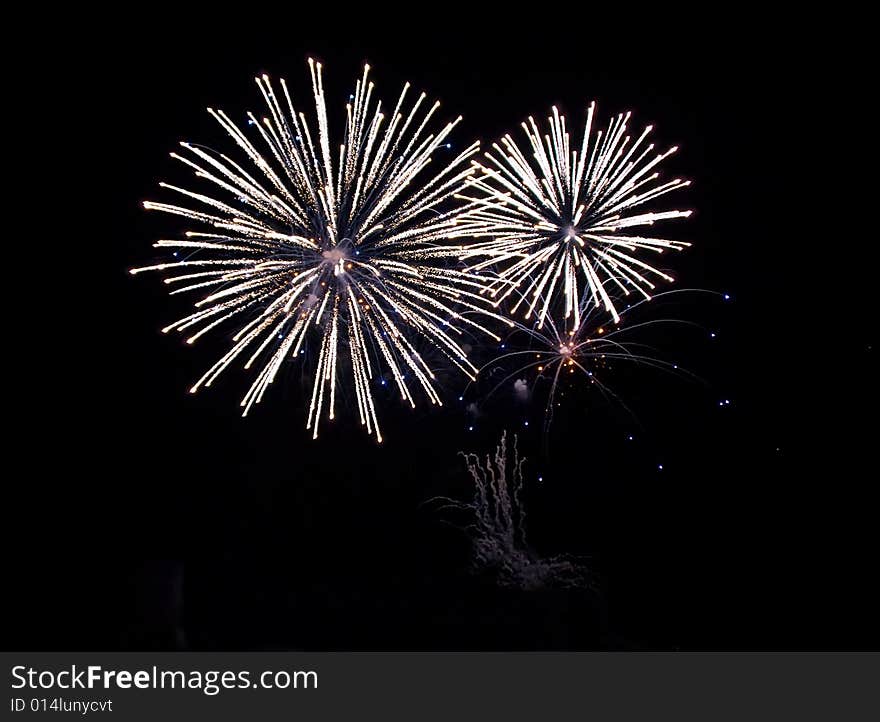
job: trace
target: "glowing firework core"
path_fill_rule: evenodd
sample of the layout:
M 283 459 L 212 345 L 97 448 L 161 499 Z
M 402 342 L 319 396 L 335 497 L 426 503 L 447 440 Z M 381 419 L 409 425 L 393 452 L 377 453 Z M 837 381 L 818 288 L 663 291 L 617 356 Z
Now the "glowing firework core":
M 327 270 L 332 269 L 333 277 L 342 280 L 345 278 L 346 271 L 352 270 L 353 265 L 349 260 L 348 254 L 340 244 L 328 250 L 324 250 L 321 254 L 322 259 L 320 266 L 322 270 Z
M 328 262 L 336 264 L 348 259 L 348 254 L 339 246 L 322 252 L 323 258 Z

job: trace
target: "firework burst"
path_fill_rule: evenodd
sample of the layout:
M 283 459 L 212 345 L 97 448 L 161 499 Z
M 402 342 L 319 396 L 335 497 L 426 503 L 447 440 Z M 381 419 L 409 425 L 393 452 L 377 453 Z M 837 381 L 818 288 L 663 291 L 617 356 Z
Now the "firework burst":
M 572 150 L 565 117 L 554 107 L 549 120 L 549 133 L 543 134 L 532 117 L 522 125 L 531 150 L 530 160 L 508 133 L 485 154 L 486 164 L 475 162 L 483 173 L 472 184 L 478 195 L 468 199 L 480 205 L 470 216 L 474 236 L 493 238 L 467 247 L 462 257 L 475 262 L 471 269 L 478 271 L 497 266 L 502 269 L 487 291 L 498 303 L 518 288 L 523 292 L 511 310 L 522 310 L 526 319 L 536 317 L 540 328 L 561 296 L 565 310 L 559 309 L 569 326 L 580 327 L 585 299 L 590 306 L 603 307 L 617 323 L 620 318 L 613 299 L 615 295 L 629 296 L 633 290 L 648 299 L 655 286 L 653 279 L 673 280 L 668 274 L 638 257 L 639 252 L 661 253 L 667 249 L 680 249 L 690 244 L 632 233 L 636 229 L 659 221 L 689 216 L 691 211 L 648 211 L 646 204 L 690 183 L 679 178 L 661 183 L 656 167 L 677 149 L 653 154 L 654 145 L 645 143 L 652 129 L 649 125 L 634 141 L 626 132 L 631 113 L 617 115 L 606 128 L 592 135 L 595 103 L 590 104 L 580 150 Z
M 266 75 L 256 80 L 268 110 L 268 117 L 247 116 L 259 137 L 255 142 L 221 110 L 207 109 L 247 159 L 241 164 L 225 155 L 187 142 L 172 157 L 189 167 L 212 190 L 200 192 L 164 183 L 160 186 L 185 198 L 185 205 L 147 202 L 144 207 L 197 221 L 200 229 L 186 232 L 183 239 L 158 241 L 154 246 L 188 255 L 180 260 L 134 269 L 130 272 L 164 271 L 173 294 L 200 292 L 194 312 L 162 329 L 188 332 L 188 344 L 222 324 L 236 324 L 231 348 L 191 387 L 192 392 L 209 385 L 236 360 L 260 369 L 241 402 L 244 416 L 262 398 L 286 362 L 296 358 L 310 345 L 318 350 L 306 427 L 316 436 L 323 412 L 334 419 L 343 362 L 350 371 L 361 423 L 382 440 L 371 386 L 386 368 L 404 401 L 416 405 L 410 384 L 419 386 L 432 403 L 441 404 L 431 368 L 412 343 L 420 336 L 472 379 L 476 373 L 458 340 L 467 326 L 492 335 L 478 320 L 480 313 L 500 318 L 487 310 L 479 279 L 449 266 L 461 250 L 446 241 L 461 234 L 456 222 L 473 207 L 454 199 L 475 171 L 467 162 L 480 147 L 474 142 L 431 173 L 426 171 L 436 151 L 450 148 L 447 139 L 461 117 L 432 132 L 428 129 L 440 103 L 427 104 L 424 92 L 410 105 L 406 83 L 390 116 L 374 98 L 367 65 L 347 104 L 343 143 L 332 150 L 321 64 L 309 60 L 316 115 L 312 122 L 295 110 L 287 85 L 282 78 L 279 92 Z
M 631 338 L 647 327 L 670 324 L 697 327 L 696 323 L 672 318 L 656 318 L 623 325 L 606 326 L 602 321 L 601 310 L 593 306 L 581 308 L 581 323 L 575 328 L 569 329 L 550 315 L 543 324 L 526 325 L 518 323 L 504 345 L 515 349 L 501 354 L 481 370 L 481 378 L 503 374 L 502 378 L 494 383 L 487 395 L 492 396 L 502 387 L 516 379 L 526 389 L 546 388 L 546 406 L 544 416 L 544 430 L 548 433 L 553 417 L 553 411 L 558 402 L 556 396 L 560 384 L 577 380 L 595 389 L 608 400 L 616 402 L 628 411 L 627 406 L 605 379 L 613 367 L 625 363 L 672 373 L 679 376 L 695 378 L 690 372 L 655 355 L 655 350 Z M 699 292 L 693 288 L 659 293 L 656 298 Z M 635 314 L 648 302 L 643 299 L 621 313 Z

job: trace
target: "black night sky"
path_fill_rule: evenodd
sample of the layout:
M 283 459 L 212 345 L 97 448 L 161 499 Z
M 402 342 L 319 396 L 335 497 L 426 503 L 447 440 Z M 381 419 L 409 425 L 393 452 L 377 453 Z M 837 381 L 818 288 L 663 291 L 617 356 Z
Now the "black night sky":
M 711 31 L 669 17 L 633 30 L 623 16 L 609 24 L 586 12 L 552 33 L 528 21 L 504 32 L 445 11 L 423 29 L 421 19 L 360 24 L 342 13 L 332 21 L 267 15 L 247 31 L 232 17 L 215 28 L 150 19 L 105 36 L 87 16 L 71 16 L 69 31 L 34 31 L 21 69 L 38 95 L 18 108 L 38 135 L 18 189 L 28 189 L 26 229 L 6 232 L 24 264 L 5 268 L 18 289 L 8 306 L 25 331 L 7 335 L 8 381 L 19 409 L 7 417 L 14 442 L 7 461 L 5 519 L 12 556 L 4 588 L 14 607 L 7 647 L 22 649 L 856 649 L 879 647 L 874 432 L 873 307 L 860 238 L 824 227 L 850 212 L 815 187 L 837 182 L 818 166 L 830 135 L 849 145 L 836 110 L 850 104 L 847 88 L 777 28 L 736 18 Z M 339 113 L 365 60 L 371 64 L 379 96 L 391 102 L 405 80 L 443 102 L 443 118 L 465 115 L 452 140 L 490 142 L 531 114 L 542 118 L 554 102 L 580 124 L 588 100 L 597 99 L 601 117 L 631 109 L 638 125 L 653 123 L 658 143 L 682 147 L 665 169 L 695 181 L 675 202 L 697 213 L 663 230 L 695 245 L 672 260 L 679 286 L 731 295 L 683 294 L 656 314 L 694 322 L 693 327 L 651 329 L 640 339 L 700 378 L 694 382 L 639 367 L 613 367 L 604 377 L 632 413 L 583 387 L 565 390 L 545 444 L 542 434 L 543 403 L 517 403 L 509 385 L 488 399 L 452 374 L 442 377 L 445 407 L 403 407 L 393 395 L 381 401 L 385 442 L 378 446 L 354 422 L 354 404 L 314 442 L 303 428 L 310 387 L 296 367 L 246 420 L 237 415 L 246 377 L 235 371 L 207 392 L 192 396 L 186 390 L 226 346 L 222 333 L 190 346 L 158 331 L 188 311 L 186 299 L 168 298 L 158 277 L 126 272 L 157 257 L 150 243 L 183 230 L 173 218 L 143 212 L 142 200 L 162 200 L 157 183 L 188 178 L 167 156 L 182 138 L 218 147 L 225 142 L 204 107 L 221 107 L 237 117 L 262 106 L 253 75 L 284 76 L 301 97 L 308 96 L 308 56 L 323 60 L 331 113 Z M 593 591 L 508 591 L 467 573 L 467 539 L 424 502 L 437 495 L 467 496 L 470 488 L 458 450 L 488 452 L 505 429 L 517 434 L 526 457 L 531 542 L 541 551 L 585 554 L 596 582 Z M 481 409 L 474 421 L 464 407 L 473 400 Z M 836 254 L 845 243 L 852 255 L 842 264 Z

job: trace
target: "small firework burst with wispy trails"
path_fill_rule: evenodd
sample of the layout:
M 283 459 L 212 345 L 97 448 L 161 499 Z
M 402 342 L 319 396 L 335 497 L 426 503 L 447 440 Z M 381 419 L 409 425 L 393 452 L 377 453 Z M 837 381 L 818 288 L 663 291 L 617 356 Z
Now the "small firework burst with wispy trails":
M 653 144 L 646 141 L 653 127 L 647 126 L 635 139 L 626 132 L 631 113 L 617 115 L 606 128 L 593 134 L 595 103 L 590 103 L 580 149 L 572 149 L 565 117 L 554 107 L 549 118 L 549 132 L 543 133 L 532 117 L 522 124 L 531 152 L 529 157 L 508 133 L 485 154 L 485 163 L 473 162 L 482 170 L 466 197 L 480 205 L 471 215 L 475 236 L 493 238 L 468 246 L 463 255 L 476 271 L 499 268 L 497 280 L 487 288 L 497 304 L 518 288 L 521 293 L 510 312 L 537 319 L 539 329 L 549 315 L 565 319 L 568 326 L 579 327 L 586 303 L 606 310 L 616 323 L 620 320 L 614 296 L 628 296 L 634 292 L 649 299 L 658 279 L 671 282 L 672 277 L 642 256 L 682 249 L 690 244 L 635 232 L 658 221 L 688 217 L 691 210 L 650 211 L 652 201 L 690 184 L 681 178 L 661 182 L 656 168 L 678 148 L 656 154 Z
M 415 406 L 413 387 L 420 388 L 432 403 L 441 404 L 432 369 L 412 343 L 419 335 L 472 379 L 476 372 L 459 342 L 467 327 L 494 336 L 482 323 L 481 314 L 499 319 L 481 293 L 480 280 L 451 266 L 461 249 L 449 242 L 468 228 L 455 223 L 472 207 L 455 199 L 475 171 L 467 161 L 479 150 L 478 142 L 452 154 L 448 138 L 461 117 L 431 130 L 440 103 L 429 104 L 424 93 L 411 102 L 407 83 L 389 115 L 374 95 L 367 65 L 347 104 L 343 142 L 332 149 L 321 63 L 309 61 L 316 114 L 313 121 L 295 109 L 285 80 L 278 87 L 265 75 L 256 80 L 269 113 L 264 119 L 248 113 L 248 126 L 239 127 L 223 110 L 207 109 L 237 147 L 239 160 L 185 141 L 172 157 L 186 165 L 209 190 L 194 190 L 162 182 L 161 187 L 184 198 L 183 205 L 146 201 L 145 208 L 180 216 L 199 225 L 179 239 L 159 241 L 154 245 L 182 258 L 131 270 L 164 272 L 172 294 L 199 292 L 194 312 L 162 329 L 188 332 L 188 344 L 223 324 L 233 328 L 232 346 L 191 388 L 192 393 L 209 385 L 234 362 L 258 370 L 241 403 L 244 415 L 262 398 L 286 362 L 296 359 L 307 346 L 318 351 L 306 425 L 317 438 L 320 417 L 335 418 L 340 379 L 350 377 L 362 425 L 382 441 L 372 387 L 386 373 L 405 401 Z M 447 154 L 447 159 L 428 167 L 439 152 Z
M 544 417 L 545 432 L 549 431 L 556 406 L 561 404 L 557 396 L 560 385 L 567 390 L 575 384 L 591 387 L 608 400 L 628 409 L 609 381 L 614 368 L 626 364 L 644 368 L 651 368 L 687 378 L 696 378 L 692 373 L 658 356 L 654 349 L 638 340 L 639 334 L 646 328 L 671 325 L 700 327 L 695 323 L 675 318 L 652 318 L 633 320 L 639 312 L 648 308 L 648 302 L 643 299 L 621 311 L 624 319 L 630 317 L 630 324 L 606 325 L 603 310 L 594 306 L 582 307 L 581 323 L 575 328 L 567 328 L 565 324 L 549 315 L 542 325 L 535 322 L 528 324 L 518 323 L 501 348 L 510 348 L 480 369 L 481 380 L 491 379 L 492 385 L 487 396 L 491 396 L 503 388 L 511 388 L 523 400 L 542 387 L 546 402 Z M 680 289 L 657 294 L 656 299 L 696 293 L 712 293 L 695 289 Z

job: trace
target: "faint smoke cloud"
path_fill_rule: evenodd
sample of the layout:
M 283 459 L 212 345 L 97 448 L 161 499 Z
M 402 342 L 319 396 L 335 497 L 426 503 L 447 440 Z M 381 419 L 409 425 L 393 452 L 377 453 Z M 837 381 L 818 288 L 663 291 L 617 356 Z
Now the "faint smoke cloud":
M 443 502 L 443 509 L 463 512 L 467 523 L 466 529 L 472 541 L 471 569 L 474 573 L 491 575 L 499 586 L 527 590 L 550 588 L 580 588 L 590 586 L 590 573 L 579 558 L 570 554 L 543 555 L 530 546 L 526 537 L 526 509 L 523 502 L 523 465 L 526 460 L 519 455 L 515 435 L 512 450 L 508 450 L 506 432 L 494 452 L 481 457 L 475 454 L 463 454 L 473 486 L 473 494 L 470 501 L 461 501 L 447 497 L 436 497 L 434 501 Z
M 514 384 L 514 392 L 515 396 L 518 401 L 527 401 L 529 396 L 529 390 L 528 385 L 525 379 L 517 379 Z

